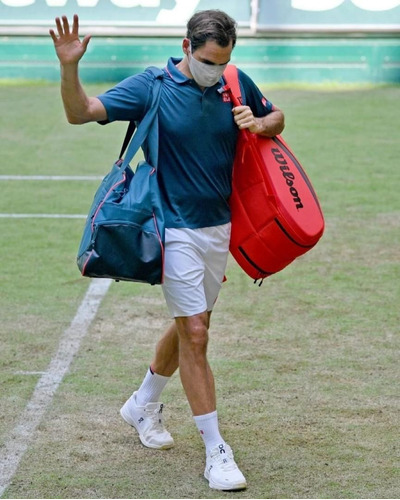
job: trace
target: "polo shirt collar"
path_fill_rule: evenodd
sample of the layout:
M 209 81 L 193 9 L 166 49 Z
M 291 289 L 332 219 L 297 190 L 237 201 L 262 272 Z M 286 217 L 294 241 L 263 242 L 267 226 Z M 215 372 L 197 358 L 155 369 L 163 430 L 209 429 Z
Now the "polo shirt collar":
M 173 80 L 177 83 L 182 84 L 187 82 L 191 80 L 191 79 L 184 75 L 176 66 L 181 60 L 182 62 L 182 58 L 178 58 L 170 57 L 167 64 L 167 71 Z

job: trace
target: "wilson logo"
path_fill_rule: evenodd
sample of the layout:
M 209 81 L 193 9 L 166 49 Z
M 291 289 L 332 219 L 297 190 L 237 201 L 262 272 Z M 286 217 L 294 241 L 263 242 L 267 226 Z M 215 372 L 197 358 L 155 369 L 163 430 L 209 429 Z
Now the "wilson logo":
M 301 199 L 297 190 L 295 186 L 294 187 L 295 176 L 290 169 L 283 155 L 278 148 L 272 148 L 271 152 L 272 152 L 276 161 L 279 165 L 281 171 L 286 183 L 289 188 L 290 193 L 293 198 L 293 201 L 296 205 L 297 210 L 304 208 L 303 203 L 302 205 Z

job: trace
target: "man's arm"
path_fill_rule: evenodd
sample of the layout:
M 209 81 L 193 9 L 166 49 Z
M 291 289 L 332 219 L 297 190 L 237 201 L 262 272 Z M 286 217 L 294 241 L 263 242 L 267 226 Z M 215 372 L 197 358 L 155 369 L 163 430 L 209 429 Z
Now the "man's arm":
M 234 119 L 240 130 L 241 129 L 247 129 L 251 132 L 268 137 L 273 137 L 279 134 L 283 131 L 285 125 L 284 120 L 284 114 L 280 109 L 275 107 L 268 115 L 259 118 L 255 117 L 249 106 L 238 106 L 233 109 Z
M 58 18 L 55 19 L 58 35 L 53 30 L 49 30 L 50 35 L 53 40 L 57 55 L 60 61 L 61 75 L 61 94 L 67 119 L 70 124 L 81 124 L 93 121 L 102 121 L 107 119 L 107 113 L 103 105 L 99 99 L 95 97 L 88 97 L 85 92 L 80 82 L 78 71 L 79 62 L 86 51 L 91 36 L 87 34 L 81 42 L 79 38 L 79 20 L 77 15 L 74 15 L 72 30 L 71 32 L 67 17 L 63 16 L 62 21 Z

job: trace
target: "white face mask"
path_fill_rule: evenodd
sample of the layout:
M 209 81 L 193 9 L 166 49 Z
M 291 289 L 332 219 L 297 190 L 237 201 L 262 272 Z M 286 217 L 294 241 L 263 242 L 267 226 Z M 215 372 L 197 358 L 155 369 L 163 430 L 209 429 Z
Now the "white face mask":
M 188 62 L 190 71 L 194 78 L 197 84 L 202 87 L 210 87 L 214 85 L 219 81 L 222 76 L 227 64 L 219 65 L 214 65 L 208 64 L 201 62 L 194 58 L 190 48 L 190 57 L 188 57 Z

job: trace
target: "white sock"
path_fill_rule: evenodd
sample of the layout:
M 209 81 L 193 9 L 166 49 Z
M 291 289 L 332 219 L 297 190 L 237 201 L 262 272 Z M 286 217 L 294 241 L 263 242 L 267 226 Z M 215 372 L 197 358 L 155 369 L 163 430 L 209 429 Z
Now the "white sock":
M 207 454 L 215 447 L 225 442 L 221 435 L 219 431 L 218 418 L 217 411 L 203 415 L 193 417 L 197 427 L 204 442 L 206 449 Z
M 166 377 L 153 372 L 150 366 L 147 372 L 145 377 L 139 389 L 136 394 L 136 402 L 138 406 L 144 406 L 150 402 L 158 402 L 161 394 L 170 377 Z

